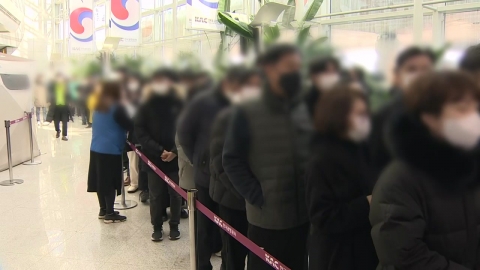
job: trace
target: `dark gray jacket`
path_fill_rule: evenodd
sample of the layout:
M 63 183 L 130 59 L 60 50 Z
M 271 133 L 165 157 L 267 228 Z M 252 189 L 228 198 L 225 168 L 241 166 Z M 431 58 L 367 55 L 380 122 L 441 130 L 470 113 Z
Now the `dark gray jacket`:
M 236 110 L 230 124 L 224 147 L 223 158 L 223 165 L 230 180 L 236 189 L 246 200 L 246 210 L 249 223 L 262 228 L 279 230 L 293 228 L 305 224 L 308 220 L 306 207 L 304 174 L 307 160 L 309 156 L 309 145 L 313 129 L 306 105 L 301 101 L 287 101 L 276 96 L 267 88 L 260 99 L 243 104 Z
M 178 126 L 177 134 L 179 142 L 186 156 L 192 163 L 194 167 L 194 180 L 196 185 L 208 188 L 210 180 L 209 156 L 210 132 L 214 121 L 217 115 L 221 110 L 229 105 L 229 101 L 224 96 L 220 89 L 216 88 L 197 95 L 187 106 L 186 110 L 182 116 Z
M 245 211 L 245 201 L 243 198 L 235 189 L 224 170 L 222 162 L 222 154 L 226 135 L 229 122 L 233 113 L 233 107 L 230 107 L 223 110 L 217 117 L 213 126 L 212 133 L 212 137 L 210 145 L 210 170 L 211 174 L 209 190 L 209 194 L 213 200 L 221 205 L 232 209 Z

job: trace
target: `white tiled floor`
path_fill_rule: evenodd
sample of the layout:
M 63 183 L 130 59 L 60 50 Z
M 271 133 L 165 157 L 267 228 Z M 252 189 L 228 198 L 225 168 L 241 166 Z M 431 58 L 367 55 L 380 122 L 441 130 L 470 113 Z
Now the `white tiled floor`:
M 0 270 L 23 269 L 66 269 L 70 270 L 77 269 L 168 269 L 177 270 L 189 268 L 188 220 L 181 220 L 182 239 L 175 241 L 165 240 L 159 243 L 151 242 L 150 237 L 152 229 L 149 220 L 149 207 L 141 203 L 135 208 L 120 212 L 128 217 L 127 222 L 107 225 L 97 218 L 98 206 L 96 195 L 86 192 L 86 188 L 91 130 L 84 129 L 77 121 L 69 127 L 69 141 L 65 142 L 54 138 L 53 125 L 38 128 L 38 141 L 43 154 L 38 158 L 43 162 L 39 166 L 18 166 L 14 168 L 14 177 L 26 180 L 24 184 L 8 187 L 0 186 Z M 138 201 L 138 194 L 127 194 L 127 199 Z M 214 269 L 219 269 L 219 258 L 212 258 Z M 0 172 L 0 180 L 8 179 L 8 172 Z

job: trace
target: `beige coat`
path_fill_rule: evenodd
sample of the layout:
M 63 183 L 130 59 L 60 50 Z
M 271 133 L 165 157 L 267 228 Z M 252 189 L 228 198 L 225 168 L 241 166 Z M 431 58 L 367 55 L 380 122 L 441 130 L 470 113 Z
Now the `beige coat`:
M 34 103 L 35 107 L 46 107 L 48 106 L 48 102 L 47 89 L 45 86 L 41 85 L 37 85 L 34 89 Z
M 179 184 L 181 188 L 186 189 L 186 190 L 195 188 L 194 177 L 194 172 L 192 163 L 189 160 L 186 156 L 181 146 L 178 141 L 178 136 L 175 136 L 175 143 L 177 148 L 178 154 L 179 176 Z

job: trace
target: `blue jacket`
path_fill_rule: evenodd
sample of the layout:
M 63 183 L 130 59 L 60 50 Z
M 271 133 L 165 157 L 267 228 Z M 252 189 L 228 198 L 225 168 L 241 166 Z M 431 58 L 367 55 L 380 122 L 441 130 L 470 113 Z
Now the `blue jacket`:
M 98 153 L 117 155 L 121 155 L 123 152 L 127 136 L 126 135 L 127 131 L 132 131 L 133 125 L 124 108 L 116 105 L 117 106 L 112 106 L 108 112 L 104 112 L 94 111 L 93 118 L 91 150 Z

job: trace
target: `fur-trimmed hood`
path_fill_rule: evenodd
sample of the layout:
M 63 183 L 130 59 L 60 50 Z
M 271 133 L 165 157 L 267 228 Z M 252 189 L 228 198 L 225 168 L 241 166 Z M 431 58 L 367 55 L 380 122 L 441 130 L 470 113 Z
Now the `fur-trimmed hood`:
M 455 147 L 440 139 L 434 137 L 423 123 L 417 118 L 406 113 L 400 113 L 393 121 L 387 133 L 387 141 L 392 152 L 395 157 L 424 172 L 436 179 L 445 182 L 460 181 L 463 179 L 468 182 L 476 172 L 476 166 L 477 156 L 479 155 L 478 150 L 468 152 Z

